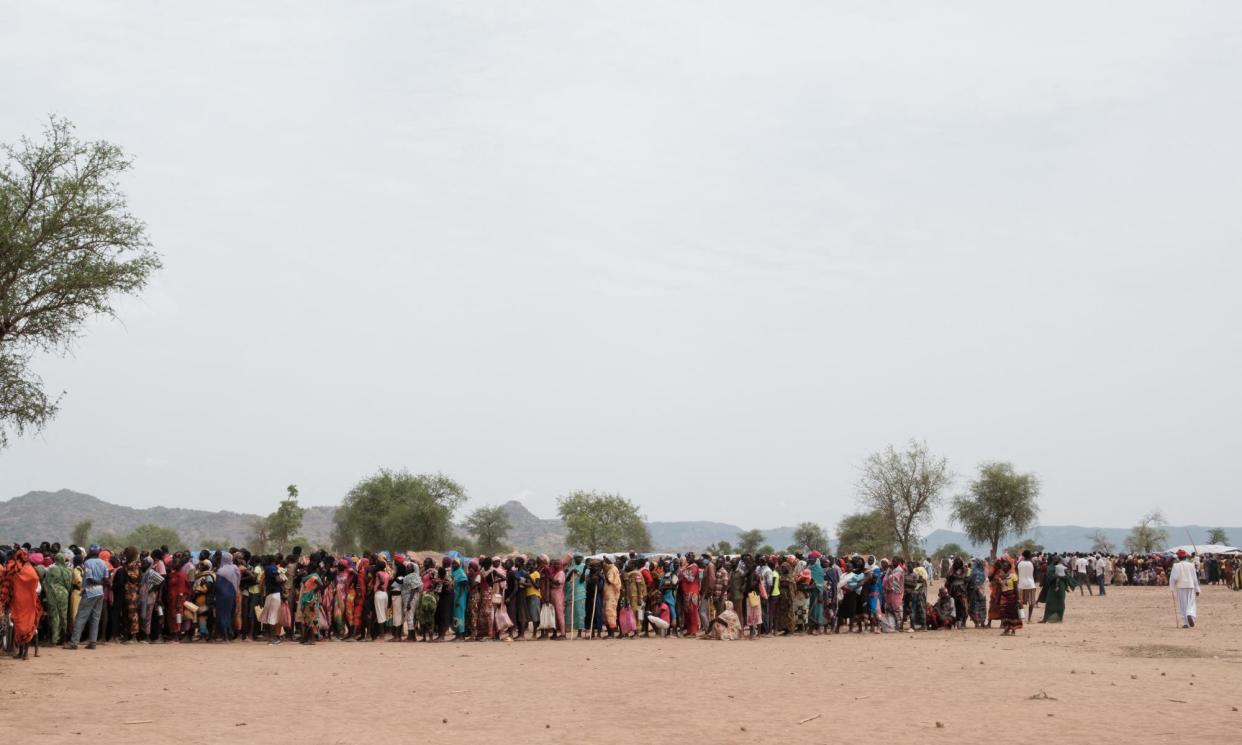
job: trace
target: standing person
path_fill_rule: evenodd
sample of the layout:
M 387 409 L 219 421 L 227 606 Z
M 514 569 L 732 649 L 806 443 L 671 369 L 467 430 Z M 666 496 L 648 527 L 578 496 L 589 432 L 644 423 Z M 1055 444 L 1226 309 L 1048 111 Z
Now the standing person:
M 885 613 L 892 616 L 891 631 L 900 632 L 903 628 L 903 610 L 905 587 L 905 580 L 904 559 L 900 557 L 895 557 L 892 562 L 892 568 L 885 574 L 883 582 Z
M 555 633 L 555 639 L 565 639 L 565 617 L 566 613 L 565 596 L 565 585 L 566 579 L 561 560 L 553 558 L 550 562 L 548 571 L 551 577 L 549 588 L 550 601 L 555 615 L 556 626 Z
M 718 613 L 717 604 L 718 594 L 716 580 L 716 571 L 711 562 L 711 557 L 705 554 L 699 559 L 700 583 L 700 628 L 707 629 Z
M 18 548 L 5 568 L 5 574 L 0 593 L 0 607 L 7 607 L 12 625 L 12 640 L 15 659 L 28 660 L 29 645 L 35 638 L 43 610 L 38 597 L 39 578 L 34 566 L 29 560 L 30 554 L 26 548 Z
M 833 633 L 839 633 L 840 624 L 843 620 L 847 625 L 847 633 L 853 632 L 857 623 L 857 632 L 862 633 L 862 618 L 865 614 L 866 601 L 865 596 L 864 565 L 862 557 L 851 557 L 847 570 L 841 574 L 838 583 L 838 593 L 840 597 Z
M 379 641 L 385 639 L 385 629 L 389 621 L 389 599 L 388 590 L 392 577 L 388 567 L 387 558 L 382 554 L 376 557 L 376 571 L 373 595 L 374 619 L 371 634 L 371 641 Z
M 988 601 L 989 584 L 983 560 L 975 557 L 972 561 L 971 571 L 968 581 L 968 615 L 975 628 L 983 627 L 990 619 L 991 613 L 989 612 Z M 992 612 L 999 614 L 999 607 L 994 600 Z
M 646 596 L 647 592 L 646 584 L 643 574 L 643 562 L 638 559 L 631 559 L 626 565 L 626 569 L 623 576 L 625 604 L 634 612 L 636 619 L 645 617 Z
M 572 555 L 567 554 L 565 558 L 566 590 L 568 597 L 565 612 L 565 628 L 571 635 L 575 635 L 580 638 L 586 622 L 586 586 L 584 577 L 585 567 L 582 555 Z
M 821 632 L 826 625 L 824 609 L 825 570 L 818 551 L 813 551 L 809 554 L 812 589 L 809 593 L 810 597 L 808 621 L 810 634 L 815 635 Z
M 442 561 L 436 577 L 438 597 L 437 598 L 435 628 L 437 642 L 446 640 L 448 631 L 452 625 L 453 617 L 454 596 L 453 559 L 445 557 Z
M 614 632 L 618 631 L 618 605 L 621 589 L 621 580 L 620 573 L 613 561 L 611 556 L 605 556 L 604 561 L 603 613 L 608 637 L 612 637 Z
M 418 609 L 424 586 L 421 573 L 416 563 L 407 556 L 405 567 L 406 572 L 402 580 L 402 586 L 401 601 L 403 605 L 403 610 L 402 614 L 405 628 L 405 637 L 407 641 L 417 641 Z
M 1111 568 L 1110 563 L 1107 557 L 1102 554 L 1096 558 L 1095 564 L 1096 576 L 1098 582 L 1099 596 L 1105 596 L 1106 592 L 1105 586 L 1106 580 L 1111 574 Z
M 167 605 L 166 612 L 167 632 L 176 643 L 182 640 L 184 613 L 184 604 L 189 597 L 190 583 L 188 572 L 189 563 L 186 556 L 182 552 L 178 552 L 173 557 L 167 580 Z
M 223 640 L 227 642 L 232 640 L 233 624 L 236 604 L 240 593 L 240 572 L 234 564 L 232 555 L 224 550 L 220 556 L 220 568 L 216 571 L 215 592 L 213 610 L 215 621 L 215 633 Z
M 955 556 L 954 557 L 944 556 L 940 561 L 938 578 L 948 581 L 953 565 L 957 560 Z
M 148 643 L 158 643 L 161 637 L 162 615 L 162 606 L 160 602 L 161 588 L 164 582 L 164 577 L 157 569 L 157 561 L 152 560 L 143 573 L 140 588 L 140 606 L 142 610 L 142 630 Z
M 453 612 L 453 628 L 455 640 L 463 642 L 466 638 L 466 623 L 467 597 L 470 587 L 469 576 L 463 568 L 460 560 L 454 560 L 452 566 Z M 474 563 L 472 568 L 477 574 L 477 563 Z
M 1197 613 L 1197 597 L 1200 593 L 1200 586 L 1198 574 L 1190 557 L 1183 549 L 1179 549 L 1177 553 L 1178 562 L 1174 563 L 1169 572 L 1169 587 L 1173 593 L 1176 604 L 1178 619 L 1184 628 L 1190 628 L 1195 626 Z
M 1038 589 L 1035 579 L 1035 568 L 1031 552 L 1028 548 L 1022 552 L 1022 560 L 1017 563 L 1017 578 L 1021 605 L 1026 608 L 1026 619 L 1033 619 L 1038 597 Z
M 946 585 L 955 605 L 955 624 L 958 629 L 964 629 L 966 624 L 968 605 L 968 577 L 964 563 L 960 557 L 955 557 L 946 577 Z
M 910 632 L 926 630 L 927 624 L 927 591 L 930 581 L 926 565 L 917 565 L 907 574 L 903 602 L 904 617 L 909 619 L 911 625 Z
M 759 639 L 764 627 L 764 609 L 768 597 L 765 579 L 762 571 L 764 560 L 761 556 L 749 575 L 746 599 L 746 609 L 745 622 L 748 640 L 754 640 Z
M 316 629 L 318 624 L 317 613 L 319 605 L 319 591 L 322 583 L 317 564 L 313 566 L 308 566 L 308 570 L 301 582 L 297 608 L 297 620 L 302 626 L 303 637 L 299 643 L 307 645 L 312 645 L 316 643 Z
M 125 563 L 124 600 L 128 637 L 127 641 L 137 641 L 140 628 L 140 591 L 142 571 L 137 547 L 129 546 L 124 551 Z
M 1016 635 L 1017 630 L 1022 628 L 1023 623 L 1021 617 L 1021 602 L 1017 587 L 1018 582 L 1008 558 L 1000 558 L 998 562 L 992 580 L 998 586 L 998 592 L 1002 630 L 1002 635 Z
M 823 600 L 822 599 L 824 622 L 822 632 L 827 633 L 834 628 L 838 604 L 838 585 L 841 574 L 837 564 L 831 556 L 821 556 L 819 562 L 824 571 Z
M 280 637 L 281 627 L 281 611 L 284 587 L 277 558 L 271 555 L 265 557 L 262 575 L 262 583 L 263 601 L 261 622 L 266 631 L 269 644 L 278 644 L 282 641 Z
M 539 629 L 540 623 L 540 611 L 542 604 L 542 592 L 544 569 L 546 556 L 539 556 L 537 563 L 532 560 L 528 578 L 529 584 L 525 589 L 522 601 L 525 605 L 526 613 L 526 618 L 531 628 L 531 640 L 543 636 Z M 525 627 L 520 635 L 525 636 Z
M 1065 563 L 1056 556 L 1051 557 L 1045 581 L 1044 594 L 1045 599 L 1044 614 L 1040 623 L 1059 623 L 1064 619 L 1066 594 L 1075 586 L 1074 580 Z
M 700 577 L 700 569 L 693 559 L 693 554 L 689 554 L 684 567 L 680 570 L 680 587 L 685 610 L 683 623 L 684 631 L 692 638 L 698 636 L 700 627 L 699 609 L 701 584 Z
M 1086 594 L 1094 595 L 1088 574 L 1089 563 L 1085 556 L 1081 554 L 1076 554 L 1074 560 L 1074 572 L 1075 580 L 1079 587 L 1080 591 L 1080 595 L 1084 594 L 1084 588 Z
M 74 618 L 69 615 L 69 599 L 72 582 L 72 573 L 68 567 L 64 555 L 58 552 L 54 557 L 54 562 L 44 575 L 43 586 L 47 615 L 49 622 L 49 642 L 54 645 L 67 644 Z

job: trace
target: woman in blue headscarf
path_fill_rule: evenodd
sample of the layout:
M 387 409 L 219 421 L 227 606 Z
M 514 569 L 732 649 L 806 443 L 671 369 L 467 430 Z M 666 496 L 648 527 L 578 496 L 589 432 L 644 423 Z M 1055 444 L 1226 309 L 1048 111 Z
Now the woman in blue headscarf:
M 984 626 L 987 621 L 987 597 L 985 593 L 988 583 L 983 560 L 977 558 L 973 560 L 968 582 L 969 594 L 969 617 L 976 628 Z
M 217 635 L 224 641 L 231 641 L 234 618 L 234 611 L 239 593 L 240 579 L 240 572 L 234 564 L 232 555 L 226 551 L 221 553 L 220 560 L 221 564 L 216 573 L 215 592 L 213 607 Z
M 469 581 L 460 559 L 454 559 L 452 563 L 453 609 L 453 628 L 455 636 L 455 640 L 460 641 L 465 640 L 466 636 L 465 619 L 469 586 Z

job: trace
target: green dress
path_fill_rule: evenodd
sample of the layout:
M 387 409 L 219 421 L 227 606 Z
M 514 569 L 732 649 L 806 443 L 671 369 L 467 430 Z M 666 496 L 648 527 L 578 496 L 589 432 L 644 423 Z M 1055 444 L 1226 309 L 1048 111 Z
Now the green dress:
M 1053 577 L 1047 586 L 1047 592 L 1043 620 L 1047 623 L 1058 623 L 1062 621 L 1065 613 L 1065 600 L 1067 591 L 1077 586 L 1075 580 L 1068 574 L 1064 577 Z
M 53 566 L 47 570 L 43 579 L 45 594 L 47 602 L 46 614 L 48 618 L 51 644 L 60 644 L 72 627 L 73 619 L 68 619 L 69 597 L 73 574 L 66 564 L 63 555 L 56 554 Z

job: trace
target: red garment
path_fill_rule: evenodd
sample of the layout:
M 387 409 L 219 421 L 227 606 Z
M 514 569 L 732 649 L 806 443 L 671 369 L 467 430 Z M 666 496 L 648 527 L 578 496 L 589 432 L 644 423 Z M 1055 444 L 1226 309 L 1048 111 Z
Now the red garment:
M 19 551 L 19 558 L 8 562 L 5 573 L 7 603 L 13 627 L 13 643 L 18 646 L 28 644 L 34 638 L 42 613 L 42 609 L 38 596 L 39 578 L 34 566 Z
M 689 564 L 679 572 L 680 586 L 685 612 L 684 622 L 686 631 L 691 635 L 697 635 L 699 628 L 700 574 L 699 566 L 693 564 Z
M 363 606 L 367 599 L 367 593 L 366 580 L 367 570 L 370 565 L 370 559 L 364 558 L 358 562 L 354 579 L 356 590 L 354 604 L 352 611 L 352 615 L 351 626 L 355 628 L 361 627 L 363 619 Z
M 181 631 L 177 624 L 177 616 L 183 613 L 184 602 L 188 600 L 190 588 L 187 576 L 180 570 L 175 570 L 169 573 L 167 580 L 168 591 L 167 589 L 168 605 L 166 612 L 166 620 L 169 632 L 175 634 Z

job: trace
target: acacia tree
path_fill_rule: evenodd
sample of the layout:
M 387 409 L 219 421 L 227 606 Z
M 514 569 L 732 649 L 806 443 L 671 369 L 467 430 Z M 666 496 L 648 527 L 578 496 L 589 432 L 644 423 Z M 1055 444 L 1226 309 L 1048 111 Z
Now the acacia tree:
M 829 549 L 829 541 L 825 530 L 818 524 L 811 522 L 802 522 L 794 530 L 793 537 L 795 546 L 807 552 L 816 551 L 827 553 Z
M 283 553 L 293 545 L 298 545 L 293 540 L 301 529 L 305 511 L 297 502 L 299 494 L 297 486 L 292 484 L 287 487 L 287 498 L 281 501 L 276 510 L 265 519 L 266 538 L 275 545 L 276 550 Z
M 864 555 L 886 556 L 893 555 L 896 541 L 892 526 L 888 519 L 878 509 L 844 516 L 837 525 L 837 549 L 839 554 L 856 553 Z
M 441 550 L 454 542 L 451 519 L 454 513 L 466 500 L 465 490 L 453 480 L 441 474 L 411 474 L 406 470 L 396 471 L 382 468 L 377 474 L 361 481 L 347 494 L 334 516 L 333 544 L 341 551 L 356 551 L 362 548 L 406 550 Z
M 1086 536 L 1092 543 L 1092 551 L 1096 553 L 1113 554 L 1116 545 L 1111 541 L 1106 533 L 1102 530 L 1097 529 L 1092 533 Z
M 0 448 L 7 444 L 9 432 L 19 435 L 43 428 L 57 412 L 59 397 L 49 396 L 30 364 L 36 353 L 65 353 L 88 317 L 114 314 L 114 298 L 138 292 L 161 263 L 150 247 L 144 224 L 130 214 L 116 179 L 132 165 L 119 147 L 104 141 L 79 141 L 70 122 L 52 117 L 38 142 L 23 137 L 17 145 L 0 146 Z
M 603 550 L 619 551 L 624 550 L 644 551 L 650 550 L 651 538 L 646 524 L 637 507 L 621 495 L 579 490 L 557 499 L 558 513 L 568 529 L 566 540 L 570 548 L 583 549 L 593 554 Z
M 943 493 L 953 479 L 946 459 L 932 455 L 926 444 L 912 439 L 904 451 L 898 452 L 891 446 L 868 457 L 862 466 L 862 476 L 857 486 L 859 503 L 870 510 L 878 511 L 891 527 L 904 556 L 909 557 L 919 540 L 919 532 L 943 498 Z
M 1229 541 L 1228 535 L 1223 528 L 1217 527 L 1209 530 L 1208 543 L 1215 544 L 1228 545 Z
M 766 540 L 766 538 L 762 531 L 758 529 L 752 529 L 738 533 L 738 542 L 737 552 L 744 554 L 753 554 L 759 550 Z
M 508 547 L 504 542 L 512 526 L 508 516 L 503 507 L 499 506 L 481 507 L 473 511 L 465 520 L 463 525 L 476 538 L 475 545 L 477 551 L 489 556 L 506 551 Z
M 1031 538 L 1027 538 L 1005 549 L 1012 558 L 1019 559 L 1024 551 L 1030 551 L 1033 555 L 1043 553 L 1046 547 Z
M 1166 528 L 1167 522 L 1159 509 L 1155 509 L 1141 517 L 1137 525 L 1131 529 L 1129 536 L 1125 540 L 1127 550 L 1132 553 L 1149 554 L 1159 550 L 1168 542 L 1168 534 Z
M 1039 480 L 1032 474 L 1017 474 L 1010 463 L 986 463 L 979 465 L 979 477 L 969 485 L 969 494 L 956 496 L 953 501 L 952 519 L 961 524 L 972 542 L 990 544 L 991 558 L 995 560 L 999 543 L 1007 536 L 1025 532 L 1033 525 L 1038 513 Z

